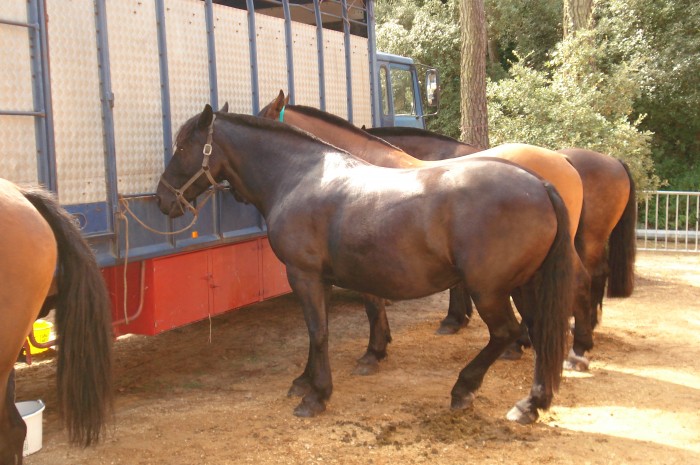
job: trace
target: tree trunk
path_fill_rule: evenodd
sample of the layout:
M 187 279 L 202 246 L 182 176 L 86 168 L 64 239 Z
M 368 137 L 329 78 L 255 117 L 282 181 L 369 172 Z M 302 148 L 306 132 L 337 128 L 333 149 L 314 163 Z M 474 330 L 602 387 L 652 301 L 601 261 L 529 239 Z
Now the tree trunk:
M 564 0 L 564 11 L 563 24 L 564 38 L 568 37 L 571 34 L 575 34 L 576 30 L 586 29 L 591 26 L 592 15 L 594 0 Z
M 486 94 L 486 56 L 487 42 L 484 0 L 460 0 L 461 59 L 461 139 L 465 142 L 483 149 L 489 148 L 488 129 L 488 120 Z

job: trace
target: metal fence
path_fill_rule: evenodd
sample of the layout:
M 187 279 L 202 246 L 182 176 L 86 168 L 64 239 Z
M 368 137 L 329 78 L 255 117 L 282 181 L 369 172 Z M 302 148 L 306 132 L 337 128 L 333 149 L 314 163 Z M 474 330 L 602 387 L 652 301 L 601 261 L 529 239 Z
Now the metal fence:
M 650 250 L 684 252 L 700 252 L 700 230 L 699 226 L 700 208 L 700 192 L 664 191 L 648 191 L 638 194 L 638 216 L 637 237 L 639 250 Z

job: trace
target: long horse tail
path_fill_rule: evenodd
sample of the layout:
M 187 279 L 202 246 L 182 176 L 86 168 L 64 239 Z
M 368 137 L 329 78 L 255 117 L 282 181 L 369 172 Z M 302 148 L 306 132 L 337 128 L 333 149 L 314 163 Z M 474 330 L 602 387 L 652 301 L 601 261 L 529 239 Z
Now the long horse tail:
M 629 179 L 630 189 L 628 200 L 624 211 L 610 235 L 608 245 L 608 263 L 609 271 L 607 293 L 607 297 L 628 297 L 632 294 L 634 287 L 634 270 L 636 254 L 636 228 L 637 214 L 636 191 L 634 182 L 628 166 L 624 161 L 618 159 L 624 168 Z
M 82 236 L 73 219 L 58 203 L 49 192 L 39 189 L 26 189 L 22 192 L 47 221 L 54 233 L 58 247 L 56 325 L 59 347 L 57 354 L 57 387 L 59 404 L 71 441 L 86 446 L 98 441 L 104 430 L 107 418 L 112 409 L 112 328 L 109 296 L 93 252 Z
M 545 385 L 554 392 L 558 390 L 561 379 L 563 364 L 566 354 L 569 327 L 568 318 L 571 312 L 573 300 L 574 275 L 573 248 L 571 244 L 568 214 L 564 203 L 554 187 L 545 181 L 545 186 L 555 211 L 557 222 L 557 232 L 548 254 L 537 273 L 534 282 L 535 301 L 534 306 L 532 343 L 537 355 L 537 363 L 539 364 Z M 550 405 L 543 405 L 539 408 L 547 409 Z M 551 391 L 547 397 L 551 400 Z

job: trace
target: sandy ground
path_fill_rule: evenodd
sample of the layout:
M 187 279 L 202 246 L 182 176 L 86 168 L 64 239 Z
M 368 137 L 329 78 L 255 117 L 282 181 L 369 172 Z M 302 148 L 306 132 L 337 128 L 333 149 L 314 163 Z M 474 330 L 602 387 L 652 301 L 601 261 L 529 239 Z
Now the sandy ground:
M 49 353 L 29 367 L 18 363 L 17 400 L 45 400 L 43 449 L 25 459 L 28 465 L 149 464 L 435 464 L 532 464 L 700 464 L 700 258 L 697 254 L 639 253 L 637 288 L 631 299 L 607 299 L 589 373 L 567 372 L 551 411 L 545 412 L 536 425 L 520 426 L 504 419 L 509 408 L 529 390 L 532 374 L 532 353 L 517 362 L 498 361 L 490 370 L 471 410 L 456 413 L 449 410 L 450 390 L 460 369 L 486 343 L 487 330 L 479 318 L 456 336 L 437 336 L 435 330 L 447 307 L 447 293 L 394 304 L 388 309 L 394 340 L 378 373 L 365 378 L 351 373 L 367 342 L 367 323 L 360 300 L 354 293 L 336 290 L 330 322 L 330 351 L 334 377 L 334 394 L 325 413 L 313 419 L 298 419 L 291 414 L 298 401 L 285 396 L 293 378 L 302 372 L 307 352 L 307 334 L 300 308 L 294 296 L 286 296 L 153 337 L 127 336 L 116 342 L 116 409 L 105 442 L 85 450 L 69 446 L 56 411 L 53 356 Z

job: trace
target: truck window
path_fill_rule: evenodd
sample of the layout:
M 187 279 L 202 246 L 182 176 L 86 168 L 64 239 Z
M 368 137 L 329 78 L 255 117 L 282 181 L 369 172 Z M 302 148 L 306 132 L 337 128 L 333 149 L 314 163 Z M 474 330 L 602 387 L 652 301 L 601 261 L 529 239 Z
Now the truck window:
M 391 87 L 393 92 L 394 114 L 399 115 L 415 115 L 415 110 L 413 86 L 413 77 L 410 70 L 397 69 L 393 68 L 391 72 Z
M 388 96 L 387 82 L 387 70 L 385 66 L 380 67 L 379 77 L 381 93 L 381 101 L 382 111 L 383 115 L 390 115 Z

